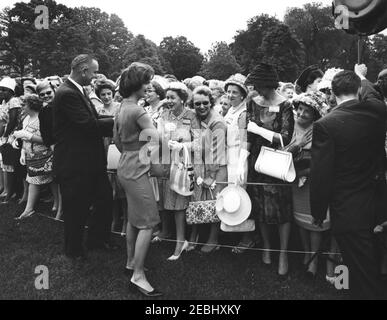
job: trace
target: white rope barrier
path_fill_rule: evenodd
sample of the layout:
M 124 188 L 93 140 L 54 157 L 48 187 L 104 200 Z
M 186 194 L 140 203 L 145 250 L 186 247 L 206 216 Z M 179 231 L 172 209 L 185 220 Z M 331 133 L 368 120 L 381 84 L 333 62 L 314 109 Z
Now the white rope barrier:
M 298 254 L 309 254 L 313 255 L 317 252 L 302 251 L 292 250 L 267 249 L 261 248 L 249 248 L 240 246 L 224 245 L 216 244 L 212 245 L 215 247 L 232 249 L 237 248 L 235 249 L 240 249 L 244 251 L 251 251 L 272 252 Z M 36 215 L 43 217 L 56 222 L 60 222 L 62 223 L 65 221 L 58 219 L 40 213 L 36 213 Z M 184 243 L 184 241 L 169 239 L 164 238 L 160 238 L 160 242 L 183 243 Z M 328 255 L 332 256 L 337 255 L 337 256 L 341 255 L 340 253 L 326 252 L 322 252 L 321 255 Z M 208 245 L 207 243 L 193 242 L 189 242 L 189 244 L 197 246 L 204 245 Z M 126 234 L 113 231 L 110 232 L 113 234 L 118 235 L 123 237 L 127 235 Z M 85 226 L 86 230 L 89 227 Z

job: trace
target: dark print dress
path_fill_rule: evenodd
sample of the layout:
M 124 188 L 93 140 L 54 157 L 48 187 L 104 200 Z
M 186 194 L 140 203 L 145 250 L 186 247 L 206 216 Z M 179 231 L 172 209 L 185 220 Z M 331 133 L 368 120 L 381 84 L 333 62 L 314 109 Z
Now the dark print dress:
M 272 224 L 283 224 L 292 221 L 293 217 L 292 198 L 292 190 L 289 183 L 289 187 L 285 186 L 254 186 L 248 185 L 247 190 L 252 201 L 252 218 L 256 219 L 259 223 Z M 259 126 L 277 133 L 281 134 L 285 146 L 291 141 L 294 128 L 294 118 L 292 104 L 288 101 L 284 101 L 277 106 L 262 106 L 257 99 L 253 99 L 247 105 L 247 122 L 254 122 Z M 248 182 L 255 182 L 273 184 L 284 184 L 283 181 L 261 174 L 255 171 L 254 167 L 262 147 L 263 146 L 274 148 L 281 148 L 276 143 L 272 143 L 258 135 L 252 133 L 248 133 L 247 141 L 251 144 L 250 155 L 248 161 Z

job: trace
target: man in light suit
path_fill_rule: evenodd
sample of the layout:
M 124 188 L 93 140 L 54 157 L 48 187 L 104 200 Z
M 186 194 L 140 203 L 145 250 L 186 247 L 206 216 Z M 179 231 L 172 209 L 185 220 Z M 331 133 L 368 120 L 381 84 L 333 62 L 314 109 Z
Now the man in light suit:
M 361 79 L 353 71 L 342 71 L 336 75 L 332 82 L 332 90 L 337 100 L 338 106 L 327 115 L 314 124 L 312 146 L 311 191 L 311 204 L 312 214 L 315 220 L 315 224 L 320 225 L 325 218 L 329 207 L 332 226 L 332 232 L 338 243 L 345 263 L 349 270 L 349 291 L 352 299 L 376 299 L 381 297 L 381 290 L 373 231 L 374 227 L 381 222 L 386 220 L 386 183 L 385 178 L 386 158 L 384 146 L 387 114 L 385 105 L 381 101 L 374 99 L 370 99 L 360 102 L 358 96 L 361 86 Z
M 106 159 L 103 142 L 103 137 L 112 135 L 113 121 L 112 117 L 99 116 L 82 87 L 89 85 L 98 72 L 98 62 L 90 56 L 84 54 L 76 57 L 72 62 L 70 76 L 59 88 L 56 92 L 53 104 L 54 135 L 57 142 L 54 152 L 54 173 L 59 184 L 63 200 L 65 247 L 65 256 L 77 259 L 85 256 L 83 245 L 84 228 L 90 213 L 90 207 L 94 206 L 94 210 L 89 225 L 87 245 L 88 249 L 109 248 L 110 227 L 112 218 L 112 191 L 106 171 Z

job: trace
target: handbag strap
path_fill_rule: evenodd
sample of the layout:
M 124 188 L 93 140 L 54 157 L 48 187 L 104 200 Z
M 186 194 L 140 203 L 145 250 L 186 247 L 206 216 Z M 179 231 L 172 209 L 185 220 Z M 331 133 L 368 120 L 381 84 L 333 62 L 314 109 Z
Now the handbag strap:
M 207 189 L 209 190 L 212 200 L 214 200 L 214 198 L 213 193 L 211 188 Z
M 284 145 L 282 135 L 279 133 L 280 141 L 282 150 L 283 148 L 284 150 Z
M 187 147 L 183 142 L 183 155 L 184 161 L 183 159 L 184 165 L 184 167 L 188 167 L 189 163 L 189 152 Z

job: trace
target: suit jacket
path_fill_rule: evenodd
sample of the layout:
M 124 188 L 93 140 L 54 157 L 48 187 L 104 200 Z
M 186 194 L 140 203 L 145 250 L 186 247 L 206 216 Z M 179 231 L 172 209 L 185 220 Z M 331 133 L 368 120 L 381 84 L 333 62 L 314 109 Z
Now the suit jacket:
M 386 193 L 386 185 L 384 173 L 386 168 L 386 156 L 384 146 L 386 131 L 386 123 L 387 113 L 385 105 L 377 100 L 369 100 L 361 102 L 357 100 L 351 100 L 340 105 L 327 115 L 314 124 L 312 146 L 311 181 L 310 197 L 312 214 L 315 219 L 324 220 L 329 206 L 332 224 L 332 230 L 334 234 L 352 231 L 369 230 L 381 221 L 387 220 L 385 203 Z
M 383 96 L 377 91 L 374 85 L 369 80 L 365 79 L 361 81 L 361 83 L 360 100 L 362 101 L 372 99 L 377 99 L 383 102 L 384 100 Z
M 108 136 L 112 137 L 113 123 L 114 121 L 112 117 L 104 116 L 99 116 L 89 99 L 79 91 L 79 90 L 74 84 L 67 80 L 60 87 L 56 92 L 53 104 L 53 131 L 55 142 L 53 169 L 55 175 L 59 180 L 76 176 L 80 174 L 92 174 L 106 170 L 106 156 L 103 143 L 103 137 Z

